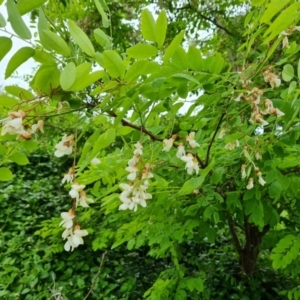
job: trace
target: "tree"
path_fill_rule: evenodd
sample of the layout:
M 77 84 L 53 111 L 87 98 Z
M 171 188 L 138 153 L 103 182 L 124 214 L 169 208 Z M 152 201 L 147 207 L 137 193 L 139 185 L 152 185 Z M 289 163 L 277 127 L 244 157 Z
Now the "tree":
M 32 56 L 40 65 L 31 81 L 29 90 L 8 86 L 0 99 L 2 118 L 2 164 L 13 161 L 21 165 L 29 163 L 25 153 L 33 144 L 47 143 L 55 157 L 73 156 L 73 161 L 63 179 L 72 201 L 68 212 L 63 212 L 60 225 L 64 228 L 65 250 L 70 251 L 90 239 L 94 250 L 115 248 L 127 242 L 128 251 L 145 245 L 150 247 L 149 255 L 156 258 L 170 258 L 171 263 L 144 296 L 150 299 L 167 299 L 205 296 L 205 268 L 198 260 L 191 269 L 186 258 L 188 248 L 200 248 L 207 243 L 218 244 L 219 239 L 230 237 L 238 258 L 238 275 L 250 278 L 262 269 L 258 264 L 260 255 L 271 259 L 273 268 L 288 276 L 299 278 L 298 257 L 300 242 L 298 234 L 299 206 L 297 200 L 299 192 L 299 120 L 298 81 L 300 77 L 297 39 L 300 3 L 293 1 L 252 1 L 252 6 L 242 6 L 236 15 L 238 4 L 235 0 L 230 4 L 216 1 L 206 8 L 216 12 L 228 12 L 222 16 L 210 17 L 199 11 L 200 3 L 191 1 L 177 9 L 181 3 L 169 2 L 170 13 L 179 19 L 169 25 L 166 11 L 161 10 L 156 19 L 148 9 L 143 9 L 140 18 L 142 39 L 135 32 L 133 45 L 130 39 L 120 43 L 123 31 L 113 27 L 115 14 L 120 10 L 113 10 L 113 1 L 79 2 L 98 10 L 102 23 L 99 28 L 93 28 L 94 37 L 91 42 L 90 23 L 86 29 L 89 36 L 80 28 L 78 18 L 88 13 L 79 6 L 77 16 L 70 14 L 65 21 L 67 11 L 63 8 L 76 6 L 66 2 L 53 9 L 55 1 L 40 7 L 46 1 L 20 2 L 7 1 L 7 11 L 14 34 L 30 42 L 31 33 L 22 19 L 21 14 L 38 9 L 38 41 L 17 51 L 10 60 L 4 74 L 7 79 L 24 62 Z M 201 18 L 203 24 L 214 29 L 212 36 L 201 48 L 184 43 L 185 31 L 174 32 L 190 11 Z M 54 219 L 42 230 L 44 238 L 48 236 L 55 247 L 63 242 L 55 238 L 60 220 Z M 1 59 L 10 51 L 12 43 L 9 37 L 1 37 Z M 0 170 L 0 180 L 9 181 L 14 176 L 5 164 Z M 300 291 L 293 285 L 290 290 L 281 292 L 296 300 Z M 6 22 L 2 16 L 0 26 L 5 27 Z M 190 103 L 189 108 L 182 108 L 184 103 Z M 46 134 L 42 135 L 44 123 Z

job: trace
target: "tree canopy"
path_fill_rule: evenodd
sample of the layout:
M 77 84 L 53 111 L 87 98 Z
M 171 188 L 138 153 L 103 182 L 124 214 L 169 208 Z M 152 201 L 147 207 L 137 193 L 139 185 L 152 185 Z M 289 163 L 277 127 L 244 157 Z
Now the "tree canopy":
M 1 7 L 6 6 L 8 18 L 0 17 L 0 61 L 12 50 L 12 37 L 17 37 L 29 44 L 14 52 L 4 71 L 5 79 L 14 75 L 16 70 L 31 57 L 39 66 L 29 74 L 28 89 L 6 84 L 0 94 L 1 133 L 0 158 L 0 178 L 8 195 L 7 184 L 15 184 L 21 167 L 26 170 L 39 166 L 34 161 L 34 151 L 42 152 L 59 167 L 52 185 L 53 197 L 46 200 L 54 206 L 46 217 L 38 208 L 40 199 L 33 196 L 34 212 L 41 220 L 40 228 L 32 227 L 44 247 L 36 249 L 46 257 L 67 251 L 76 266 L 76 255 L 90 254 L 87 263 L 94 264 L 93 253 L 97 253 L 101 266 L 93 270 L 96 281 L 81 283 L 82 293 L 76 294 L 77 299 L 92 297 L 96 299 L 189 299 L 224 299 L 224 295 L 230 295 L 231 299 L 298 299 L 300 295 L 298 284 L 300 271 L 299 200 L 300 110 L 299 93 L 300 67 L 298 38 L 300 29 L 300 3 L 292 0 L 212 1 L 162 1 L 48 0 L 20 1 L 6 0 Z M 103 273 L 112 274 L 118 261 L 125 260 L 124 275 L 127 258 L 136 272 L 124 288 L 106 281 L 101 298 L 96 293 L 98 276 L 105 280 Z M 33 292 L 38 282 L 27 290 L 21 284 L 16 293 L 27 294 L 26 299 L 41 299 Z M 22 18 L 25 13 L 30 13 L 35 28 L 31 30 Z M 148 258 L 155 267 L 151 275 L 144 274 Z M 138 266 L 131 260 L 130 255 L 146 258 Z M 132 293 L 133 282 L 139 281 L 144 282 Z M 8 278 L 3 294 L 10 300 L 6 289 L 11 283 Z M 221 288 L 223 280 L 231 288 Z M 149 276 L 148 287 L 144 281 Z

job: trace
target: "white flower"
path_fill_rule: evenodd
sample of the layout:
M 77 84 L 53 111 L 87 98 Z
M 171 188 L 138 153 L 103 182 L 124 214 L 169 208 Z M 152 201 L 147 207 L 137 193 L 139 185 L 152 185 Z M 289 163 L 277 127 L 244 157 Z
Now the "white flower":
M 97 158 L 96 157 L 92 159 L 90 163 L 92 164 L 90 165 L 98 165 L 102 162 Z
M 195 132 L 190 132 L 188 136 L 187 135 L 186 139 L 189 143 L 192 148 L 198 147 L 200 146 L 195 140 Z
M 73 230 L 72 227 L 70 228 L 66 228 L 62 234 L 62 237 L 64 240 L 69 236 L 73 234 Z
M 284 116 L 286 114 L 284 113 L 277 108 L 276 107 L 275 112 L 274 114 L 278 117 Z
M 67 228 L 71 228 L 73 225 L 73 218 L 75 217 L 74 212 L 73 210 L 69 210 L 68 212 L 62 212 L 61 215 L 62 219 L 63 217 L 63 221 L 60 222 L 59 226 L 61 226 Z
M 236 146 L 236 142 L 230 142 L 226 144 L 224 148 L 227 150 L 231 150 L 230 151 L 234 149 Z
M 44 128 L 43 130 L 44 125 L 44 121 L 42 120 L 40 120 L 36 123 L 38 124 L 33 124 L 31 128 L 31 133 L 38 133 L 36 132 L 41 131 L 43 134 L 44 132 Z
M 282 41 L 282 46 L 283 50 L 285 48 L 290 48 L 289 43 L 288 37 L 286 36 L 285 35 Z
M 62 156 L 71 154 L 72 152 L 73 139 L 74 139 L 73 135 L 70 136 L 64 135 L 62 139 L 55 147 L 57 149 L 54 154 L 57 157 L 62 157 Z
M 251 115 L 251 117 L 249 121 L 252 123 L 256 123 L 255 122 L 259 123 L 264 126 L 268 125 L 269 123 L 267 121 L 263 120 L 262 115 L 256 111 L 254 111 Z
M 73 251 L 74 249 L 75 248 L 82 244 L 84 244 L 82 237 L 88 235 L 88 234 L 87 230 L 80 230 L 80 228 L 79 226 L 75 226 L 75 229 L 73 233 L 68 237 L 67 236 L 67 241 L 64 246 L 64 249 L 67 251 Z
M 8 118 L 8 119 L 7 123 L 6 121 L 2 128 L 1 135 L 5 135 L 6 133 L 13 134 L 22 134 L 25 132 L 26 132 L 23 127 L 22 123 L 23 119 L 20 117 L 21 118 L 17 118 L 11 119 L 13 118 Z
M 87 198 L 86 195 L 85 191 L 80 191 L 80 195 L 79 199 L 77 199 L 76 203 L 77 207 L 79 205 L 83 207 L 89 207 L 88 203 L 94 203 L 94 200 L 90 198 Z
M 144 153 L 142 151 L 143 147 L 141 143 L 139 142 L 138 142 L 135 144 L 134 145 L 136 149 L 134 151 L 134 155 L 138 155 L 136 154 L 141 155 Z
M 193 163 L 193 168 L 195 171 L 198 176 L 199 170 L 199 164 L 196 158 L 194 158 Z
M 177 158 L 181 158 L 181 157 L 186 155 L 185 150 L 183 143 L 180 143 L 178 147 L 178 149 L 176 155 Z
M 128 166 L 125 170 L 131 173 L 127 176 L 127 179 L 132 181 L 133 180 L 136 178 L 137 174 L 138 168 L 134 166 Z
M 218 137 L 219 139 L 220 137 L 220 139 L 224 137 L 226 133 L 226 129 L 222 129 L 219 134 Z
M 263 186 L 267 183 L 266 182 L 262 177 L 262 173 L 260 172 L 258 172 L 257 175 L 259 178 L 259 180 L 258 180 L 261 185 Z
M 71 197 L 72 198 L 76 198 L 76 200 L 79 200 L 79 192 L 83 190 L 85 187 L 85 185 L 81 185 L 77 183 L 74 183 L 71 187 L 71 192 L 70 190 L 69 194 Z
M 255 152 L 255 156 L 256 160 L 261 160 L 262 158 L 262 156 L 261 152 Z
M 163 147 L 162 151 L 169 152 L 173 145 L 174 141 L 173 137 L 169 138 L 171 139 L 164 139 L 163 141 L 164 145 L 164 149 Z
M 70 183 L 74 180 L 75 174 L 73 166 L 72 168 L 70 168 L 68 173 L 64 175 L 63 179 L 62 180 L 63 185 L 65 182 Z
M 241 175 L 242 179 L 245 179 L 247 177 L 246 170 L 247 165 L 246 164 L 242 164 L 241 169 Z
M 248 190 L 253 188 L 254 186 L 253 178 L 251 177 L 250 177 L 248 182 L 248 186 L 247 184 L 246 189 L 248 189 Z
M 241 97 L 244 95 L 242 93 L 240 94 L 235 98 L 233 100 L 236 102 L 240 102 L 241 101 Z
M 132 166 L 132 167 L 136 165 L 139 161 L 139 155 L 134 155 L 128 162 L 128 166 Z
M 194 158 L 192 154 L 190 153 L 189 153 L 186 155 L 181 157 L 181 161 L 182 159 L 186 164 L 185 169 L 186 169 L 188 174 L 192 175 L 194 168 L 194 163 L 193 158 Z

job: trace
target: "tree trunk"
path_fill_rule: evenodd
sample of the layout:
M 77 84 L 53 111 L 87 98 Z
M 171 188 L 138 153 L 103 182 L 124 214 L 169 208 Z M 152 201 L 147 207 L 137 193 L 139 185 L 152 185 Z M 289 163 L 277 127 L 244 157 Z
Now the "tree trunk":
M 248 217 L 245 216 L 244 221 L 245 239 L 245 243 L 242 247 L 241 245 L 236 232 L 233 220 L 230 217 L 229 222 L 229 226 L 232 237 L 237 251 L 239 255 L 240 261 L 240 265 L 243 273 L 250 276 L 255 272 L 263 236 L 267 233 L 270 228 L 269 224 L 265 226 L 262 231 L 263 232 L 259 231 L 259 227 L 252 223 L 248 223 Z

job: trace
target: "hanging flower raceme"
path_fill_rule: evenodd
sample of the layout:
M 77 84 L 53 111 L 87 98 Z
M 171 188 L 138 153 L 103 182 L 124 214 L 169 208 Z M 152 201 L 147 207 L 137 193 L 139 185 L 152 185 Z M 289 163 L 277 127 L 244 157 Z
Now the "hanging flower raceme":
M 143 150 L 143 147 L 141 143 L 139 142 L 138 142 L 135 144 L 134 145 L 136 149 L 134 151 L 134 155 L 142 155 L 143 153 L 142 148 Z
M 277 75 L 272 72 L 272 67 L 270 67 L 265 71 L 264 70 L 263 75 L 265 82 L 268 82 L 271 86 L 272 88 L 277 87 L 279 87 L 281 85 L 281 81 L 278 77 Z
M 65 155 L 70 155 L 72 152 L 74 140 L 74 136 L 72 135 L 70 136 L 64 135 L 61 141 L 55 146 L 56 150 L 54 154 L 57 157 L 61 157 Z

